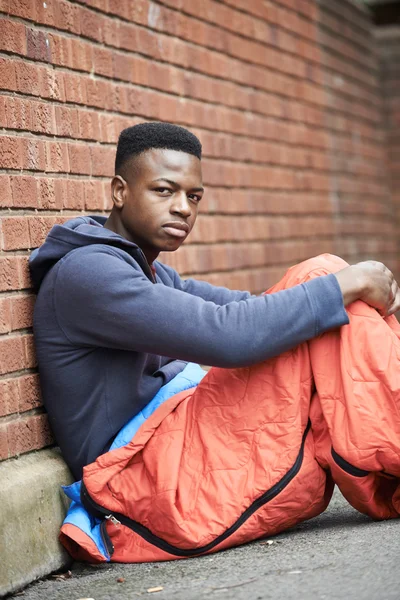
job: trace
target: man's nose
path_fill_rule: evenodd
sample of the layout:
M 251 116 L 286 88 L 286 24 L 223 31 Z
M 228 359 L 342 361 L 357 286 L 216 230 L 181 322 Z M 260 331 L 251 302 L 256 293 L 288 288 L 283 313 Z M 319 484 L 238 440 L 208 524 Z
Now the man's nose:
M 179 191 L 174 194 L 172 200 L 170 207 L 170 212 L 173 214 L 179 214 L 187 218 L 191 215 L 192 209 L 189 201 L 184 191 Z

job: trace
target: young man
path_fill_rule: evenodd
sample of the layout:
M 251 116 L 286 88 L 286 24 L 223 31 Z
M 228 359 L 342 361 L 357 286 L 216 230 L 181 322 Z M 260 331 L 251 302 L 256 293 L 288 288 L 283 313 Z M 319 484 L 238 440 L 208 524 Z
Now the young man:
M 76 479 L 84 473 L 83 502 L 92 515 L 108 517 L 101 525 L 103 543 L 111 534 L 115 547 L 113 560 L 128 561 L 155 560 L 206 553 L 269 534 L 323 511 L 332 491 L 330 471 L 352 504 L 376 517 L 398 516 L 394 495 L 400 470 L 400 421 L 397 415 L 397 354 L 400 350 L 395 317 L 387 318 L 400 308 L 400 292 L 391 272 L 382 264 L 370 261 L 350 267 L 335 257 L 321 256 L 292 269 L 269 293 L 258 297 L 192 280 L 183 281 L 173 269 L 157 261 L 160 252 L 177 250 L 194 226 L 203 193 L 200 141 L 187 130 L 170 124 L 146 123 L 123 130 L 118 143 L 115 172 L 111 185 L 114 206 L 109 217 L 80 217 L 52 229 L 44 245 L 32 254 L 30 263 L 33 280 L 39 291 L 35 309 L 34 328 L 43 398 L 56 439 Z M 63 527 L 63 541 L 78 558 L 109 560 L 111 552 L 86 531 L 84 540 L 75 522 Z M 216 367 L 205 376 L 198 363 Z M 370 501 L 372 489 L 386 498 Z M 388 474 L 382 494 L 381 470 Z M 366 392 L 373 381 L 371 399 Z

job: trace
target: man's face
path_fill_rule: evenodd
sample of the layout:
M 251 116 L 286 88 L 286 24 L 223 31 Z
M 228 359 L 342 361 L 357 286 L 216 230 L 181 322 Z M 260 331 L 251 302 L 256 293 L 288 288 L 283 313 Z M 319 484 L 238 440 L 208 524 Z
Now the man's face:
M 138 244 L 145 254 L 147 259 L 151 263 L 161 251 L 174 251 L 181 245 L 191 231 L 197 216 L 198 206 L 203 194 L 201 164 L 198 158 L 190 154 L 173 150 L 153 149 L 145 152 L 129 161 L 124 170 L 124 179 L 117 177 L 113 180 L 113 195 L 122 198 L 122 206 L 115 202 L 122 227 L 122 233 L 128 239 Z

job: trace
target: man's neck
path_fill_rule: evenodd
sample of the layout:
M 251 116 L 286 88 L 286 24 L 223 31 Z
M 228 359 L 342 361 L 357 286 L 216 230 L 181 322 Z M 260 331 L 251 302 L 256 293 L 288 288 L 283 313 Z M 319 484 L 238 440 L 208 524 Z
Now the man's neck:
M 111 231 L 132 242 L 137 243 L 129 234 L 119 219 L 115 215 L 112 210 L 107 220 L 104 224 L 104 227 Z M 149 253 L 144 250 L 138 245 L 142 251 L 150 267 L 151 267 L 158 254 L 153 253 Z

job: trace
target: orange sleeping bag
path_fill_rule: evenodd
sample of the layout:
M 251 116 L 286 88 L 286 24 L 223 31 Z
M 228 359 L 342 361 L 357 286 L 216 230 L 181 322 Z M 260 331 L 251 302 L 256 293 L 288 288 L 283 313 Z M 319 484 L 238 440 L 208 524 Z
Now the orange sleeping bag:
M 103 455 L 84 469 L 82 492 L 83 503 L 95 517 L 101 517 L 101 531 L 112 561 L 131 562 L 167 560 L 212 552 L 274 534 L 322 512 L 329 503 L 335 482 L 349 502 L 357 509 L 377 519 L 397 517 L 400 510 L 400 326 L 394 316 L 385 319 L 363 302 L 357 301 L 348 308 L 350 324 L 324 334 L 277 357 L 251 367 L 231 369 L 212 368 L 198 386 L 175 395 L 159 407 L 140 428 L 131 443 Z M 337 257 L 323 255 L 293 267 L 267 294 L 289 287 L 314 277 L 342 269 L 346 264 Z M 62 527 L 61 540 L 75 558 L 92 561 L 105 560 L 91 540 L 75 526 L 67 523 Z

